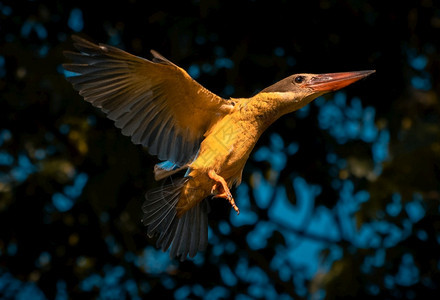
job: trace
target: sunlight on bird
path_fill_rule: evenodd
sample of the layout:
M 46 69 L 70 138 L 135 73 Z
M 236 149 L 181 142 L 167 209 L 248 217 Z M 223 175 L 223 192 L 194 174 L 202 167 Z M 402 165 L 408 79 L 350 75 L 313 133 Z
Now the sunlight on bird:
M 300 109 L 320 95 L 343 88 L 375 72 L 371 70 L 365 71 L 321 74 L 298 74 L 287 77 L 250 98 L 238 98 L 224 99 L 212 93 L 192 79 L 187 72 L 154 51 L 152 61 L 135 56 L 114 47 L 102 44 L 96 44 L 74 35 L 74 46 L 79 52 L 66 51 L 64 55 L 73 62 L 63 65 L 65 69 L 76 74 L 67 78 L 84 99 L 102 110 L 126 136 L 130 136 L 133 143 L 142 145 L 164 162 L 157 164 L 154 169 L 155 179 L 160 180 L 182 171 L 186 171 L 185 175 L 171 184 L 148 192 L 143 207 L 143 221 L 149 236 L 158 235 L 157 246 L 164 251 L 170 248 L 170 257 L 180 256 L 183 261 L 188 255 L 192 257 L 207 247 L 208 233 L 208 217 L 209 207 L 206 199 L 210 197 L 226 199 L 238 214 L 239 210 L 230 191 L 232 187 L 240 184 L 244 166 L 257 141 L 266 128 L 283 115 Z

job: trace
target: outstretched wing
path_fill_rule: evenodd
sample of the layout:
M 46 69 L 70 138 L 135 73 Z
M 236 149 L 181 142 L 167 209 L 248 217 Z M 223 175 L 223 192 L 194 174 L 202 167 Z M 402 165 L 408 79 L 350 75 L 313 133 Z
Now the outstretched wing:
M 79 52 L 66 51 L 64 55 L 73 62 L 63 65 L 66 70 L 76 73 L 75 76 L 67 77 L 73 86 L 85 100 L 102 109 L 121 131 L 125 136 L 130 136 L 133 143 L 148 147 L 149 154 L 157 155 L 159 159 L 171 161 L 179 165 L 184 165 L 194 158 L 197 152 L 204 134 L 217 119 L 230 112 L 232 105 L 226 100 L 212 93 L 196 82 L 181 68 L 177 66 L 153 50 L 153 62 L 133 55 L 114 47 L 102 44 L 97 45 L 77 36 L 73 36 L 74 46 Z

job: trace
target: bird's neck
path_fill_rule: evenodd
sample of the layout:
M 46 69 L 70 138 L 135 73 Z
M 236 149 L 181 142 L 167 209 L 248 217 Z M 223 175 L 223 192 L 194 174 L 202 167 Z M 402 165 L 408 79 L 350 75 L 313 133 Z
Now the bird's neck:
M 260 93 L 251 98 L 243 99 L 239 102 L 241 114 L 246 118 L 255 120 L 259 125 L 265 128 L 271 124 L 283 115 L 293 111 L 299 108 L 300 104 L 295 101 L 290 100 L 285 93 Z

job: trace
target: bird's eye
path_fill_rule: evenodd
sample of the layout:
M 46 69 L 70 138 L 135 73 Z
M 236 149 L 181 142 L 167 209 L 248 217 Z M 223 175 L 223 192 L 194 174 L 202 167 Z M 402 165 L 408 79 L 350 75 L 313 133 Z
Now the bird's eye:
M 294 78 L 294 82 L 298 84 L 302 83 L 303 81 L 304 83 L 305 77 L 303 76 L 298 76 Z

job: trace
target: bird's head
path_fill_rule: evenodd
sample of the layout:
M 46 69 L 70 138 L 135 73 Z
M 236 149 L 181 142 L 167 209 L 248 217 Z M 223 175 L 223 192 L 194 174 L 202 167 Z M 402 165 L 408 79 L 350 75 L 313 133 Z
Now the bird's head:
M 296 74 L 288 77 L 266 88 L 259 93 L 260 96 L 266 96 L 267 98 L 275 100 L 285 111 L 285 113 L 297 110 L 301 108 L 316 98 L 326 93 L 338 90 L 366 77 L 375 72 L 374 70 L 369 70 L 365 71 L 343 72 L 337 73 L 315 74 Z

